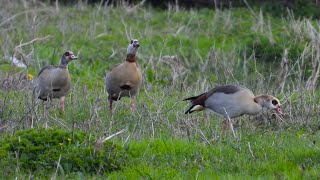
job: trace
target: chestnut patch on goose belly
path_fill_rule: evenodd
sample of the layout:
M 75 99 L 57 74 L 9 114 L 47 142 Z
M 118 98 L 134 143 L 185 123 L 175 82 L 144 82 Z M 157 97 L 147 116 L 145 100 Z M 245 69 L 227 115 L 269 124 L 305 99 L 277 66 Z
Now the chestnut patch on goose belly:
M 38 99 L 40 99 L 44 101 L 47 101 L 48 99 L 48 97 L 40 97 L 39 95 Z
M 52 89 L 53 92 L 57 92 L 61 90 L 62 89 Z
M 113 96 L 110 98 L 114 101 L 120 100 L 121 98 L 122 97 Z
M 133 88 L 131 86 L 127 85 L 123 85 L 119 87 L 123 90 L 131 90 Z

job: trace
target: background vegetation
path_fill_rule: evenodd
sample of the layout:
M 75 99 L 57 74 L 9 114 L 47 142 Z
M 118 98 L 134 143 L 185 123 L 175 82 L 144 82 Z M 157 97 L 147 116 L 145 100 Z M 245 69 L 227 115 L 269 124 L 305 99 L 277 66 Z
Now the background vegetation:
M 318 21 L 307 16 L 303 18 L 288 10 L 283 16 L 274 15 L 254 6 L 244 8 L 216 9 L 185 9 L 179 6 L 169 5 L 166 10 L 155 9 L 147 5 L 122 3 L 117 5 L 106 6 L 102 3 L 89 5 L 80 1 L 72 5 L 62 6 L 59 2 L 50 4 L 34 1 L 8 1 L 0 7 L 0 44 L 1 48 L 0 65 L 0 123 L 1 139 L 0 154 L 1 160 L 0 167 L 5 167 L 1 178 L 9 177 L 28 178 L 33 177 L 56 178 L 120 178 L 191 178 L 291 178 L 320 178 L 319 147 L 319 100 L 318 81 L 320 69 L 319 26 Z M 185 116 L 184 111 L 189 105 L 181 99 L 209 90 L 219 84 L 228 83 L 245 85 L 256 94 L 273 94 L 281 100 L 286 116 L 282 119 L 277 118 L 267 111 L 256 117 L 243 116 L 234 121 L 235 133 L 229 132 L 223 135 L 221 131 L 221 117 L 209 111 Z M 124 99 L 115 104 L 113 117 L 108 112 L 107 94 L 104 90 L 104 76 L 113 65 L 123 61 L 128 43 L 131 38 L 139 39 L 141 46 L 138 55 L 144 78 L 144 86 L 136 100 L 137 112 L 131 113 L 129 99 Z M 71 50 L 79 56 L 81 60 L 72 62 L 69 67 L 73 85 L 71 93 L 67 98 L 66 113 L 60 115 L 57 109 L 57 100 L 53 102 L 47 120 L 43 115 L 43 103 L 33 97 L 32 90 L 38 71 L 46 64 L 58 64 L 61 56 L 66 50 Z M 17 67 L 17 63 L 13 63 L 14 59 L 24 64 L 25 68 Z M 43 126 L 48 121 L 50 130 L 44 130 Z

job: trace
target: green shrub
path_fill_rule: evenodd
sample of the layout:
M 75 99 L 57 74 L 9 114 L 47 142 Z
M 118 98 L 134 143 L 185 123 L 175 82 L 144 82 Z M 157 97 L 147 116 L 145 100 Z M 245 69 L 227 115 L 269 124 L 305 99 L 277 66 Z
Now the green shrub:
M 253 36 L 252 38 L 248 45 L 249 49 L 249 54 L 254 54 L 256 58 L 262 61 L 266 62 L 270 62 L 272 63 L 280 59 L 281 59 L 283 51 L 283 47 L 279 47 L 279 44 L 271 42 L 266 36 L 262 35 L 258 35 L 254 38 Z
M 41 130 L 29 129 L 31 130 L 20 131 L 13 135 L 4 135 L 0 140 L 0 157 L 1 161 L 0 166 L 4 167 L 3 170 L 3 174 L 11 174 L 14 169 L 19 169 L 23 172 L 31 172 L 39 175 L 47 175 L 45 174 L 55 172 L 60 156 L 61 156 L 59 169 L 66 173 L 77 172 L 82 172 L 98 174 L 108 173 L 112 171 L 119 170 L 125 158 L 122 148 L 112 143 L 106 143 L 98 149 L 94 147 L 94 138 L 89 139 L 84 132 L 67 132 L 59 130 L 49 130 L 39 129 Z
M 283 56 L 283 54 L 286 48 L 288 51 L 288 58 L 293 60 L 297 60 L 301 55 L 304 49 L 304 46 L 306 42 L 302 42 L 285 37 L 281 38 L 283 39 L 278 38 L 275 41 L 271 41 L 268 37 L 262 34 L 253 34 L 247 38 L 245 43 L 246 45 L 245 49 L 241 52 L 245 52 L 248 55 L 254 54 L 257 60 L 267 63 L 275 63 L 279 65 Z

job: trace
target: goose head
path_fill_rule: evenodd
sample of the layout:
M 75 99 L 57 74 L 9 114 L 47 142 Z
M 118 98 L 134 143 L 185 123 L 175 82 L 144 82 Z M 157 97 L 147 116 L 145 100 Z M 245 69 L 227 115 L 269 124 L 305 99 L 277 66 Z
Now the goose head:
M 276 97 L 268 95 L 260 95 L 262 96 L 257 96 L 255 99 L 255 101 L 261 105 L 262 107 L 273 110 L 278 114 L 282 115 L 283 113 L 283 111 L 282 111 L 280 102 Z
M 70 62 L 73 60 L 77 59 L 78 57 L 74 55 L 75 54 L 71 51 L 68 51 L 66 52 L 62 55 L 60 64 L 65 66 Z
M 136 54 L 137 51 L 140 46 L 139 41 L 136 39 L 132 39 L 129 44 L 127 50 L 127 54 Z

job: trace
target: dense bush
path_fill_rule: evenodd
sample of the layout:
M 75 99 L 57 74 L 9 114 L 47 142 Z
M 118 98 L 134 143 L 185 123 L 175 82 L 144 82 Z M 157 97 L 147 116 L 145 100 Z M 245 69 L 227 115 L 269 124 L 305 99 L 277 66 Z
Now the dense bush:
M 262 1 L 253 0 L 249 1 L 252 5 L 262 9 L 262 10 L 276 16 L 286 16 L 287 14 L 287 9 L 291 9 L 293 13 L 296 18 L 305 17 L 309 18 L 310 17 L 316 18 L 320 18 L 320 5 L 319 3 L 317 4 L 316 0 L 292 0 L 280 1 L 276 0 Z
M 84 132 L 75 132 L 75 133 L 58 130 L 41 130 L 29 129 L 31 130 L 20 131 L 13 135 L 5 135 L 0 138 L 0 155 L 2 171 L 3 175 L 12 173 L 16 168 L 23 172 L 31 172 L 32 174 L 51 175 L 55 172 L 57 168 L 63 172 L 67 173 L 74 172 L 82 172 L 98 174 L 102 174 L 117 170 L 119 170 L 124 158 L 121 148 L 115 144 L 109 143 L 105 143 L 102 148 L 96 149 L 94 146 L 94 139 L 89 139 Z M 60 155 L 61 156 L 60 163 L 59 161 Z
M 295 39 L 286 38 L 274 40 L 271 40 L 266 36 L 262 34 L 257 34 L 249 36 L 248 36 L 245 42 L 246 45 L 244 50 L 242 51 L 248 54 L 253 54 L 260 61 L 266 62 L 269 63 L 276 63 L 278 66 L 283 56 L 283 55 L 286 49 L 287 49 L 288 53 L 288 58 L 290 59 L 297 60 L 300 56 L 304 49 L 304 46 L 306 42 L 300 42 L 293 40 Z

